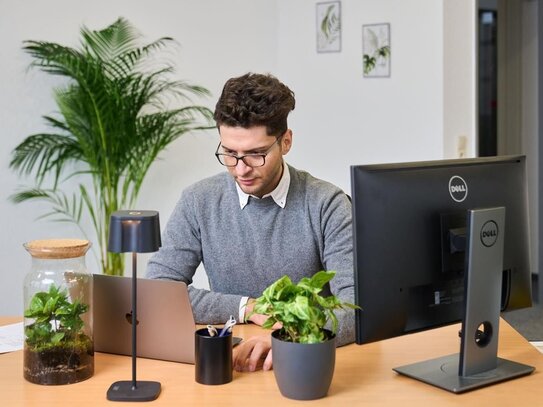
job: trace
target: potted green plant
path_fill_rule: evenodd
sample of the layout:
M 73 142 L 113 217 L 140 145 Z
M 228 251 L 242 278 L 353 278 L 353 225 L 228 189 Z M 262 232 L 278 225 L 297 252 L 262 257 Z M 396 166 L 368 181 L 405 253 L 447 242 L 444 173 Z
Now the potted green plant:
M 92 376 L 94 368 L 93 359 L 94 350 L 92 339 L 84 332 L 84 322 L 80 316 L 88 311 L 88 305 L 80 303 L 77 299 L 70 303 L 66 289 L 62 290 L 52 284 L 47 292 L 43 291 L 35 294 L 32 298 L 28 307 L 24 313 L 24 317 L 34 321 L 30 324 L 26 325 L 24 331 L 25 336 L 24 351 L 24 376 L 28 381 L 39 384 L 66 384 L 78 382 Z
M 35 186 L 19 189 L 11 198 L 15 203 L 31 200 L 42 200 L 51 205 L 51 211 L 43 215 L 54 220 L 76 222 L 88 240 L 95 241 L 102 270 L 106 274 L 123 275 L 124 264 L 122 255 L 106 252 L 110 216 L 114 211 L 133 207 L 147 172 L 159 153 L 185 133 L 212 128 L 212 113 L 207 107 L 189 104 L 191 96 L 209 96 L 209 90 L 174 78 L 174 65 L 157 53 L 173 43 L 173 38 L 164 37 L 148 44 L 141 44 L 141 36 L 127 20 L 120 18 L 104 30 L 94 31 L 83 26 L 81 30 L 81 47 L 75 48 L 51 42 L 25 41 L 24 49 L 33 59 L 31 66 L 66 79 L 66 83 L 53 91 L 59 114 L 42 116 L 52 131 L 30 135 L 13 150 L 10 167 L 22 175 L 34 175 Z M 92 240 L 82 226 L 90 223 L 97 238 Z
M 253 313 L 268 315 L 268 318 L 262 327 L 270 329 L 278 322 L 283 327 L 272 332 L 272 345 L 274 374 L 282 395 L 288 398 L 303 400 L 317 399 L 326 396 L 332 380 L 335 363 L 335 337 L 338 321 L 334 311 L 345 307 L 356 308 L 353 304 L 342 302 L 334 295 L 324 297 L 320 293 L 335 275 L 335 271 L 321 271 L 309 278 L 303 278 L 295 285 L 287 275 L 282 277 L 265 289 L 262 295 L 254 302 Z M 325 328 L 329 320 L 331 324 L 331 330 Z

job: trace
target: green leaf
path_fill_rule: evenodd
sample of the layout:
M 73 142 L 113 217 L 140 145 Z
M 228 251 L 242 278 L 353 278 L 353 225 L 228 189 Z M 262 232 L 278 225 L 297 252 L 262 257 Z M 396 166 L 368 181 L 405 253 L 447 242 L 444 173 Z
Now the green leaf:
M 292 286 L 292 282 L 289 277 L 285 275 L 272 284 L 264 290 L 263 295 L 265 297 L 268 299 L 280 300 L 285 288 Z
M 41 314 L 44 307 L 44 303 L 41 297 L 36 295 L 32 297 L 29 308 L 25 312 L 25 317 L 31 317 L 29 318 L 35 317 Z
M 363 69 L 365 74 L 369 74 L 375 67 L 376 63 L 376 58 L 371 56 L 367 54 L 363 54 L 363 63 L 364 69 Z
M 63 332 L 56 332 L 51 338 L 51 343 L 55 345 L 58 345 L 65 336 L 65 333 Z
M 293 315 L 302 320 L 309 320 L 311 316 L 311 310 L 308 299 L 309 298 L 299 295 L 295 298 L 294 302 L 290 303 L 285 306 L 285 311 Z
M 46 314 L 53 314 L 56 307 L 56 303 L 58 302 L 58 296 L 54 296 L 56 297 L 50 297 L 46 303 L 43 308 L 43 313 Z
M 322 20 L 320 26 L 321 31 L 330 42 L 334 37 L 334 36 L 338 34 L 340 27 L 340 21 L 338 17 L 334 12 L 334 5 L 329 5 Z
M 326 338 L 323 332 L 312 332 L 302 337 L 301 336 L 300 343 L 309 343 L 307 344 L 315 343 L 319 343 L 323 342 Z
M 269 303 L 260 301 L 257 300 L 254 305 L 253 308 L 253 313 L 260 314 L 268 314 L 268 311 L 270 308 L 271 307 Z
M 266 329 L 271 329 L 277 321 L 272 317 L 269 317 L 262 325 L 263 328 Z
M 69 315 L 73 312 L 72 311 L 69 306 L 64 306 L 55 310 L 54 314 L 57 316 Z
M 311 277 L 311 286 L 322 289 L 327 283 L 333 279 L 335 275 L 335 271 L 319 271 Z

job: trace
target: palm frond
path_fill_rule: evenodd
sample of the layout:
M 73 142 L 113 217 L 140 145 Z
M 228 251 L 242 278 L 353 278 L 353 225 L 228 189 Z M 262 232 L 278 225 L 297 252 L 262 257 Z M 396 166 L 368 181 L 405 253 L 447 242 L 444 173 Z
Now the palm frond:
M 25 46 L 23 48 L 26 52 L 30 54 L 34 59 L 30 66 L 33 67 L 37 67 L 46 72 L 57 75 L 73 77 L 73 72 L 77 70 L 79 61 L 81 60 L 81 53 L 72 48 L 53 43 L 40 41 L 30 41 L 24 41 Z
M 42 200 L 48 202 L 52 207 L 51 211 L 41 215 L 37 219 L 56 217 L 52 220 L 69 222 L 78 224 L 80 220 L 82 202 L 79 196 L 74 193 L 69 198 L 63 191 L 48 189 L 33 188 L 22 190 L 10 196 L 10 200 L 15 203 L 19 203 L 31 200 Z
M 103 61 L 108 61 L 116 58 L 121 55 L 131 51 L 133 48 L 137 47 L 140 35 L 128 21 L 124 18 L 120 18 L 113 23 L 101 31 L 91 30 L 84 26 L 81 29 L 81 35 L 83 39 L 82 47 L 93 54 L 99 59 Z
M 69 163 L 78 161 L 81 157 L 81 152 L 79 146 L 74 139 L 69 136 L 58 134 L 40 133 L 29 136 L 13 150 L 10 167 L 22 174 L 29 174 L 35 170 L 37 183 L 40 184 L 47 175 L 53 174 L 56 183 L 65 165 Z
M 37 188 L 32 189 L 22 190 L 16 193 L 12 194 L 9 198 L 12 202 L 16 203 L 20 203 L 28 200 L 37 199 L 48 199 L 48 194 L 44 191 Z

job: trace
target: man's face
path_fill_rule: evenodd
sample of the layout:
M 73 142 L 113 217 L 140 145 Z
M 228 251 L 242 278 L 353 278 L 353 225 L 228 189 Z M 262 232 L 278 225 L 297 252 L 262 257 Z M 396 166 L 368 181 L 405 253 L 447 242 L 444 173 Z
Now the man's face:
M 231 127 L 221 125 L 219 128 L 221 144 L 219 151 L 223 153 L 239 156 L 250 154 L 266 153 L 265 162 L 264 166 L 258 167 L 251 167 L 246 164 L 240 159 L 235 167 L 226 167 L 244 193 L 261 197 L 273 191 L 281 179 L 283 162 L 282 156 L 288 153 L 290 149 L 292 140 L 292 134 L 291 130 L 287 130 L 278 142 L 276 137 L 267 135 L 265 126 L 257 126 L 246 129 L 241 127 Z

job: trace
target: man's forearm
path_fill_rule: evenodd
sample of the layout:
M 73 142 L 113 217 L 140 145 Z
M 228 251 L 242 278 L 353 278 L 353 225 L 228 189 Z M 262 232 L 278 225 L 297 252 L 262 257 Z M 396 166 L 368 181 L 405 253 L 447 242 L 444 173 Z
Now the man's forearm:
M 231 315 L 237 319 L 239 312 L 239 305 L 242 295 L 225 294 L 197 288 L 189 285 L 189 291 L 195 322 L 199 324 L 221 324 L 228 320 Z

